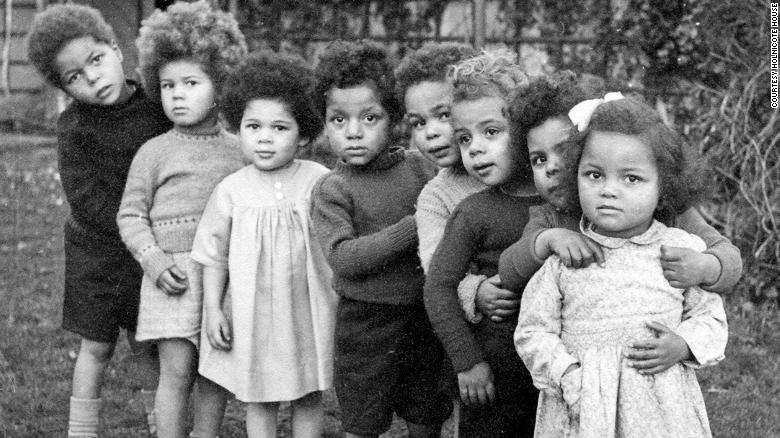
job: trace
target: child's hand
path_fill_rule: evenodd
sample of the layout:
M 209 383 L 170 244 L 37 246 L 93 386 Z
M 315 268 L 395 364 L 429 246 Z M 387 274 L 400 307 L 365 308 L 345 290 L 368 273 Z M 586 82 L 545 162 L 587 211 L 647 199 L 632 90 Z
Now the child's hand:
M 491 318 L 494 322 L 500 322 L 519 311 L 520 300 L 516 293 L 509 290 L 502 289 L 500 279 L 498 275 L 494 275 L 481 283 L 478 288 L 475 302 L 478 310 L 484 315 Z
M 485 362 L 480 362 L 472 367 L 470 370 L 458 373 L 458 381 L 461 399 L 467 405 L 483 405 L 494 402 L 495 396 L 495 391 L 492 372 L 489 365 Z
M 572 417 L 579 417 L 582 384 L 582 369 L 577 363 L 569 366 L 562 376 L 561 385 L 563 399 L 569 408 Z
M 660 258 L 664 276 L 671 286 L 684 289 L 695 286 L 703 285 L 707 285 L 715 283 L 720 275 L 721 267 L 719 260 L 714 255 L 695 251 L 687 248 L 673 247 L 669 247 L 662 245 Z
M 604 256 L 601 247 L 594 241 L 581 233 L 561 228 L 555 228 L 544 231 L 537 239 L 544 239 L 544 243 L 547 248 L 547 255 L 555 253 L 566 267 L 583 268 L 595 262 L 599 264 L 600 266 L 604 264 Z
M 225 351 L 229 351 L 232 347 L 231 330 L 230 325 L 224 314 L 221 310 L 207 311 L 205 321 L 207 338 L 214 349 Z
M 656 333 L 656 338 L 645 341 L 640 341 L 631 345 L 632 350 L 625 355 L 629 361 L 628 365 L 637 369 L 640 374 L 647 375 L 657 374 L 664 371 L 677 363 L 690 358 L 692 354 L 685 340 L 670 329 L 664 325 L 657 322 L 650 322 L 645 325 Z
M 158 288 L 162 289 L 167 295 L 181 295 L 187 290 L 187 276 L 176 266 L 172 266 L 172 267 L 163 272 L 158 278 L 156 283 Z

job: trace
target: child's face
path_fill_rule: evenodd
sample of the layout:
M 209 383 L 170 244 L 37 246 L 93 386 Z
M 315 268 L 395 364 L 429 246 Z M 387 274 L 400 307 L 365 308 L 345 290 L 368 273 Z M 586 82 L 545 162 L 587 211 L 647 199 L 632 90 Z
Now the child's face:
M 597 232 L 606 236 L 628 238 L 645 232 L 650 226 L 659 198 L 659 177 L 654 155 L 650 147 L 644 144 L 638 137 L 611 132 L 594 131 L 587 139 L 578 168 L 578 187 L 580 202 L 584 214 L 594 225 Z
M 350 165 L 359 166 L 365 165 L 373 161 L 387 146 L 390 123 L 389 117 L 382 105 L 377 92 L 371 87 L 367 85 L 359 85 L 351 88 L 333 88 L 327 93 L 325 133 L 334 152 L 338 157 Z
M 285 167 L 291 163 L 299 146 L 305 145 L 306 139 L 300 138 L 298 124 L 285 105 L 276 100 L 266 99 L 255 99 L 248 102 L 244 111 L 239 128 L 239 136 L 243 152 L 256 168 L 266 171 Z
M 560 186 L 561 182 L 561 173 L 563 169 L 563 162 L 560 143 L 567 139 L 572 123 L 565 117 L 547 119 L 540 125 L 529 130 L 527 137 L 527 145 L 536 188 L 540 195 L 549 203 L 560 208 L 566 205 L 565 193 Z
M 128 99 L 130 94 L 126 81 L 122 65 L 122 55 L 116 43 L 99 42 L 91 36 L 84 36 L 70 41 L 61 48 L 54 60 L 59 75 L 63 90 L 75 100 L 94 105 L 108 106 L 122 103 Z
M 516 155 L 513 150 L 510 140 L 509 124 L 505 102 L 499 97 L 483 97 L 473 100 L 466 100 L 455 103 L 452 108 L 452 120 L 454 131 L 453 138 L 459 149 L 464 166 L 470 174 L 490 186 L 502 185 L 512 181 L 518 172 L 519 168 Z
M 428 159 L 440 167 L 450 167 L 460 162 L 460 154 L 458 148 L 452 143 L 452 127 L 450 121 L 453 88 L 449 83 L 441 81 L 424 81 L 409 87 L 405 94 L 406 117 L 411 128 L 411 142 Z
M 160 68 L 159 74 L 161 99 L 165 114 L 176 126 L 195 128 L 216 123 L 215 92 L 214 84 L 199 63 L 186 60 L 178 60 L 166 64 Z

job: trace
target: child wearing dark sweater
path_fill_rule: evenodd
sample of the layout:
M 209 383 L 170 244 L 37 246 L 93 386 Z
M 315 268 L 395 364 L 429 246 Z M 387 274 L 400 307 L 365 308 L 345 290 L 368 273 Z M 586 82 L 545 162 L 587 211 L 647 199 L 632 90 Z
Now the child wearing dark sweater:
M 62 327 L 81 336 L 81 345 L 74 369 L 68 432 L 69 437 L 98 437 L 103 374 L 115 348 L 120 329 L 125 328 L 132 350 L 154 371 L 152 352 L 134 343 L 142 270 L 122 243 L 115 220 L 130 165 L 135 153 L 143 143 L 169 129 L 170 124 L 159 104 L 148 99 L 138 83 L 126 79 L 122 64 L 122 54 L 115 42 L 114 32 L 96 9 L 73 4 L 52 5 L 36 16 L 29 34 L 28 55 L 31 62 L 49 83 L 62 90 L 74 100 L 61 115 L 58 124 L 58 157 L 61 182 L 70 207 L 70 215 L 64 228 L 65 277 Z M 150 428 L 154 430 L 153 390 L 144 393 Z M 152 390 L 156 384 L 156 372 L 142 384 Z
M 461 437 L 529 437 L 533 435 L 537 396 L 529 375 L 513 348 L 512 337 L 515 325 L 513 321 L 496 321 L 487 317 L 473 324 L 465 319 L 458 301 L 458 285 L 468 273 L 493 277 L 497 272 L 500 253 L 520 237 L 529 216 L 529 208 L 543 202 L 534 189 L 524 145 L 511 135 L 507 100 L 526 82 L 526 78 L 509 54 L 498 51 L 485 53 L 457 64 L 451 74 L 455 88 L 452 111 L 453 140 L 458 145 L 465 169 L 489 187 L 464 199 L 455 209 L 448 220 L 443 236 L 432 258 L 425 285 L 425 305 L 435 331 L 444 345 L 456 373 L 460 397 L 464 404 L 460 425 Z
M 387 53 L 379 46 L 370 42 L 352 43 L 337 41 L 328 46 L 316 68 L 315 99 L 326 121 L 325 132 L 331 147 L 339 158 L 334 170 L 319 180 L 312 192 L 312 217 L 314 229 L 334 274 L 334 289 L 339 295 L 335 333 L 335 385 L 341 408 L 343 427 L 349 437 L 375 437 L 388 430 L 394 412 L 406 421 L 411 437 L 438 436 L 442 421 L 450 414 L 450 402 L 446 395 L 438 391 L 439 374 L 443 353 L 427 319 L 422 302 L 423 274 L 417 255 L 417 235 L 414 216 L 414 203 L 422 188 L 435 175 L 435 167 L 421 156 L 392 145 L 391 126 L 401 118 L 401 108 L 393 93 L 393 76 Z

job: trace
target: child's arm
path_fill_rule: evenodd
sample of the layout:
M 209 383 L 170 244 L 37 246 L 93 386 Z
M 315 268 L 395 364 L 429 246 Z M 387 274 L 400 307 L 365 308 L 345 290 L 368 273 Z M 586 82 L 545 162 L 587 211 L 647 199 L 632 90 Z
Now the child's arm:
M 371 275 L 382 271 L 384 267 L 401 255 L 410 253 L 417 243 L 417 233 L 414 216 L 409 214 L 397 222 L 373 234 L 358 236 L 353 225 L 352 216 L 354 209 L 346 187 L 341 186 L 342 182 L 330 173 L 319 180 L 312 190 L 312 207 L 311 214 L 315 232 L 333 272 L 337 275 L 349 278 Z
M 162 250 L 158 245 L 152 231 L 149 213 L 152 207 L 155 188 L 158 157 L 152 152 L 154 148 L 142 146 L 132 162 L 128 175 L 127 181 L 122 199 L 116 219 L 122 240 L 141 265 L 146 275 L 167 293 L 182 293 L 186 288 L 186 275 L 176 267 L 173 257 Z
M 466 216 L 458 207 L 448 221 L 441 241 L 434 254 L 424 288 L 424 300 L 426 309 L 433 328 L 443 345 L 457 374 L 462 399 L 466 403 L 480 403 L 491 399 L 493 391 L 492 376 L 489 365 L 485 361 L 480 347 L 462 313 L 458 298 L 457 289 L 460 281 L 469 269 L 472 256 L 476 250 L 477 237 L 475 227 L 470 225 Z
M 662 248 L 661 259 L 664 275 L 672 286 L 680 288 L 699 286 L 712 292 L 723 293 L 729 292 L 738 281 L 742 271 L 742 261 L 739 249 L 706 222 L 699 212 L 692 208 L 675 218 L 674 226 L 701 237 L 708 247 L 703 253 L 684 248 L 666 246 Z
M 208 201 L 200 220 L 193 243 L 191 258 L 203 266 L 202 282 L 203 296 L 204 329 L 211 345 L 215 348 L 221 350 L 230 350 L 232 337 L 230 325 L 222 310 L 222 303 L 227 285 L 229 241 L 232 230 L 232 202 L 223 182 L 217 185 Z
M 550 258 L 530 280 L 523 294 L 514 341 L 516 349 L 528 369 L 537 388 L 560 391 L 563 375 L 576 369 L 579 360 L 569 353 L 560 338 L 562 324 L 561 317 L 561 309 L 563 297 L 558 286 L 558 275 L 562 263 L 556 258 Z

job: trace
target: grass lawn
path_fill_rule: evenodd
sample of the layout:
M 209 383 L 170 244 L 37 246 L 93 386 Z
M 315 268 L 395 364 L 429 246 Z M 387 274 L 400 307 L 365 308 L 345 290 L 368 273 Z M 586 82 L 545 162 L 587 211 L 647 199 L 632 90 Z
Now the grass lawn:
M 62 228 L 67 212 L 56 168 L 56 153 L 50 140 L 25 138 L 0 134 L 0 303 L 0 438 L 65 436 L 71 373 L 78 348 L 78 337 L 59 329 L 63 271 Z M 780 316 L 776 306 L 744 306 L 741 298 L 729 297 L 728 308 L 731 335 L 726 359 L 719 366 L 702 370 L 698 374 L 707 405 L 714 437 L 768 438 L 780 436 Z M 123 339 L 108 370 L 103 396 L 105 401 L 103 412 L 104 437 L 131 437 L 146 436 L 139 396 L 139 388 L 132 383 L 133 368 L 126 343 Z M 233 400 L 229 406 L 221 436 L 227 438 L 244 436 L 242 407 Z M 340 436 L 335 398 L 328 392 L 326 399 L 326 436 Z M 396 422 L 387 437 L 405 437 L 403 425 Z M 286 408 L 283 413 L 284 420 L 279 436 L 289 436 Z M 746 296 L 743 290 L 735 296 Z

